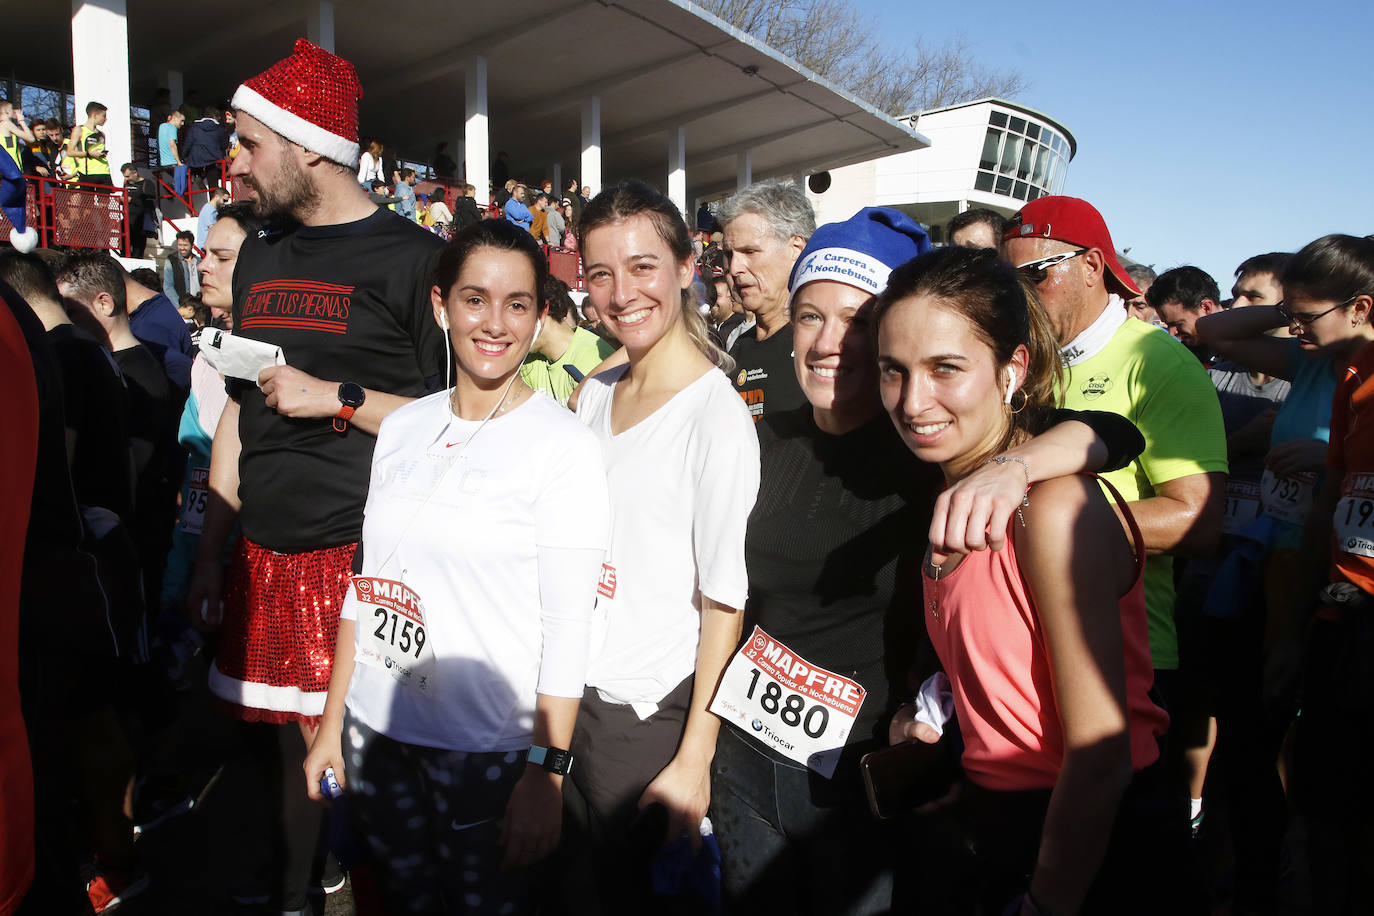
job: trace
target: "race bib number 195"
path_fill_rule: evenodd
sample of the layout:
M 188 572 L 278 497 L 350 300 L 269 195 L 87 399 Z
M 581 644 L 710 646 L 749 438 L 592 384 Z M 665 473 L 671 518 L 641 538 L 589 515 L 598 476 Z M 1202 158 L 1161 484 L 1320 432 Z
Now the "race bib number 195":
M 1345 553 L 1369 558 L 1374 556 L 1374 474 L 1348 474 L 1342 484 L 1342 497 L 1338 503 L 1333 518 L 1338 550 Z
M 184 534 L 197 535 L 201 534 L 208 497 L 208 468 L 192 468 L 186 498 L 182 508 L 181 527 Z
M 867 692 L 854 680 L 808 663 L 756 626 L 746 642 L 730 661 L 709 710 L 740 729 L 747 736 L 828 778 L 832 776 Z
M 384 671 L 403 686 L 428 694 L 433 690 L 435 662 L 427 631 L 423 607 L 418 595 L 403 582 L 367 576 L 354 576 L 351 581 L 360 604 L 356 621 L 356 661 Z

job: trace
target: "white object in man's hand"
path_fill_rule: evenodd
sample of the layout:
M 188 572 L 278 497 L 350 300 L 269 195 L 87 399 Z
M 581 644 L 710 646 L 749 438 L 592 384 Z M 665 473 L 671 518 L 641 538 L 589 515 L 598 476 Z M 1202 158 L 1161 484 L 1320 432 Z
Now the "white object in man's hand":
M 257 383 L 260 374 L 264 369 L 287 364 L 282 348 L 259 341 L 234 335 L 226 331 L 215 329 L 206 329 L 200 336 L 200 350 L 209 365 L 221 375 Z

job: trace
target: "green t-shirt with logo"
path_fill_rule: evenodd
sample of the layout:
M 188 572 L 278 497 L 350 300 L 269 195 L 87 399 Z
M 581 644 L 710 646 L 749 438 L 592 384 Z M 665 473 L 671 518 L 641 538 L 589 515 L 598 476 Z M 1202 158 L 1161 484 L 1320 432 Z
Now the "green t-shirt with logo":
M 551 361 L 540 354 L 531 354 L 522 365 L 520 371 L 522 380 L 533 389 L 546 391 L 565 408 L 578 383 L 563 367 L 569 365 L 576 367 L 584 377 L 615 350 L 615 346 L 588 330 L 577 328 L 567 349 L 556 361 Z
M 1140 430 L 1146 443 L 1144 452 L 1124 469 L 1102 475 L 1130 502 L 1154 497 L 1158 485 L 1187 476 L 1228 470 L 1224 428 L 1218 397 L 1203 366 L 1182 344 L 1148 323 L 1127 319 L 1100 352 L 1064 370 L 1065 408 L 1113 411 L 1129 418 Z M 1179 666 L 1175 620 L 1172 558 L 1155 554 L 1146 561 L 1145 586 L 1149 635 L 1154 669 L 1173 670 Z

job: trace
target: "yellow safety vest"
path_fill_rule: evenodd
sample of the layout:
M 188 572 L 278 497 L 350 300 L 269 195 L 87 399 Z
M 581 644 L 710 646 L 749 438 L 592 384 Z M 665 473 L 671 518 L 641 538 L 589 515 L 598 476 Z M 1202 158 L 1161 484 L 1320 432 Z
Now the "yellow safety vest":
M 110 167 L 106 157 L 105 134 L 98 128 L 92 128 L 82 125 L 81 130 L 81 141 L 82 151 L 87 154 L 80 169 L 83 175 L 110 175 Z

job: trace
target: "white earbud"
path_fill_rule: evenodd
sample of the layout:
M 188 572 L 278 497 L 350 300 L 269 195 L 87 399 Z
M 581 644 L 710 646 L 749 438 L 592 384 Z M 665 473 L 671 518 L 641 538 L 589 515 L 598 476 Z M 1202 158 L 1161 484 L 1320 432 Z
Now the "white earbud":
M 536 328 L 531 340 L 531 348 L 539 337 L 543 327 L 543 320 L 536 322 Z
M 1010 405 L 1016 384 L 1016 375 L 1011 366 L 1006 367 L 1007 385 L 1004 402 L 1008 405 Z
M 449 329 L 449 321 L 446 310 L 441 310 L 440 321 L 441 328 L 446 331 Z

